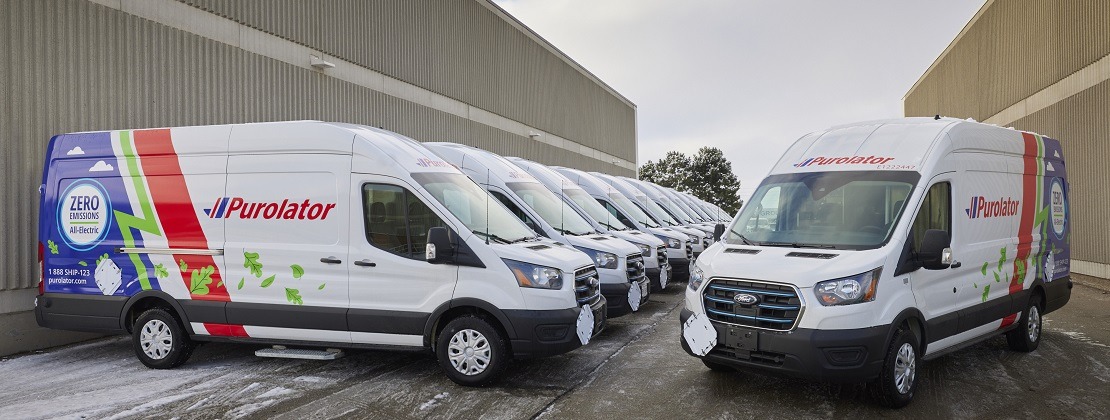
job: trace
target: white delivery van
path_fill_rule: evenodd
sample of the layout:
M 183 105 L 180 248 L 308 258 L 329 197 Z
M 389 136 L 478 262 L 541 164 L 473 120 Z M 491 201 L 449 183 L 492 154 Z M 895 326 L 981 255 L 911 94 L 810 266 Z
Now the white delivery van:
M 684 203 L 686 208 L 698 215 L 699 219 L 704 223 L 708 224 L 712 227 L 719 223 L 718 218 L 710 214 L 695 198 L 686 193 L 680 192 L 672 188 L 665 188 L 665 191 L 669 193 L 676 201 Z
M 652 290 L 662 290 L 666 288 L 669 281 L 676 278 L 675 265 L 683 268 L 682 280 L 685 281 L 689 264 L 689 256 L 692 251 L 688 245 L 689 238 L 686 234 L 662 226 L 648 215 L 638 206 L 610 185 L 590 174 L 576 169 L 560 167 L 554 167 L 555 170 L 575 183 L 622 223 L 640 232 L 653 235 L 667 247 L 655 253 L 660 269 L 656 271 L 649 269 L 648 275 L 652 282 Z
M 585 253 L 594 261 L 601 284 L 601 293 L 607 300 L 609 318 L 619 317 L 638 310 L 644 294 L 651 291 L 643 266 L 640 248 L 623 240 L 598 233 L 592 225 L 527 172 L 500 156 L 484 150 L 460 144 L 435 142 L 424 144 L 430 149 L 483 187 L 529 227 L 537 233 Z
M 564 353 L 587 343 L 604 325 L 605 309 L 592 260 L 578 251 L 535 238 L 535 234 L 463 174 L 414 140 L 376 128 L 325 122 L 267 123 L 94 132 L 57 135 L 49 143 L 41 189 L 39 243 L 42 274 L 35 310 L 38 322 L 43 327 L 131 334 L 138 359 L 151 368 L 172 368 L 185 362 L 197 341 L 228 341 L 316 348 L 370 348 L 432 351 L 449 377 L 462 385 L 484 385 L 497 378 L 512 357 L 526 358 Z M 337 353 L 304 349 L 272 350 L 267 355 L 330 358 Z
M 707 235 L 704 231 L 687 226 L 673 217 L 654 200 L 643 192 L 640 188 L 623 178 L 595 172 L 590 173 L 612 186 L 631 200 L 636 203 L 659 223 L 673 230 L 686 234 L 690 244 L 688 244 L 689 254 L 690 263 L 703 251 Z M 688 267 L 681 267 L 684 276 Z
M 686 295 L 682 346 L 712 369 L 746 368 L 830 381 L 871 381 L 881 403 L 896 407 L 908 404 L 916 391 L 922 362 L 1004 333 L 1012 350 L 1035 351 L 1042 338 L 1042 316 L 1064 306 L 1070 298 L 1068 184 L 1060 142 L 1036 134 L 955 119 L 911 118 L 843 126 L 803 136 L 788 149 L 727 229 L 720 225 L 724 237 L 697 260 Z M 773 209 L 773 218 L 767 222 L 764 209 Z
M 645 194 L 670 216 L 684 226 L 691 229 L 699 231 L 704 234 L 699 238 L 701 249 L 694 248 L 699 253 L 709 246 L 712 240 L 713 226 L 698 220 L 682 208 L 680 204 L 676 202 L 670 197 L 658 186 L 652 183 L 631 178 L 623 177 L 620 178 L 639 189 Z
M 666 284 L 668 274 L 666 247 L 663 241 L 651 234 L 641 232 L 622 223 L 616 216 L 609 212 L 596 200 L 574 182 L 553 169 L 539 163 L 516 157 L 508 157 L 507 159 L 526 171 L 564 201 L 568 205 L 574 209 L 598 231 L 623 240 L 639 247 L 641 251 L 642 262 L 635 265 L 642 264 L 645 274 L 652 273 L 656 276 L 663 275 L 662 283 Z M 645 287 L 641 304 L 647 302 L 651 287 Z M 650 274 L 645 285 L 652 282 Z M 639 270 L 635 267 L 629 267 L 629 270 Z

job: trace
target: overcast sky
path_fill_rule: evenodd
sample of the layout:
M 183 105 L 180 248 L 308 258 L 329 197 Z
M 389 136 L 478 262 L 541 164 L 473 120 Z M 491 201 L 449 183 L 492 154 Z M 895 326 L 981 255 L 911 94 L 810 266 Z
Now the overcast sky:
M 897 1 L 893 0 L 760 0 L 494 0 L 495 2 L 637 105 L 639 164 L 661 158 L 669 149 L 691 154 L 705 144 L 723 149 L 741 182 L 741 197 L 747 198 L 783 152 L 796 139 L 810 132 L 850 122 L 903 116 L 902 97 L 983 4 L 984 0 Z

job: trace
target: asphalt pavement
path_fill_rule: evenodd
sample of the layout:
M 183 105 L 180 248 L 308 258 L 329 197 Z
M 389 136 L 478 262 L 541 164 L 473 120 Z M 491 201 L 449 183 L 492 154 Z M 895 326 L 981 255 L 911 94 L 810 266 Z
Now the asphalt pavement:
M 490 388 L 464 388 L 449 381 L 429 354 L 351 351 L 344 358 L 329 362 L 258 358 L 252 354 L 260 345 L 207 344 L 198 348 L 189 362 L 176 370 L 148 370 L 135 359 L 128 337 L 115 337 L 0 359 L 0 418 L 400 418 L 580 419 L 587 418 L 931 418 L 1110 418 L 1110 281 L 1079 277 L 1070 304 L 1046 317 L 1044 338 L 1038 351 L 1026 355 L 1009 351 L 1003 338 L 996 338 L 924 364 L 919 391 L 910 407 L 892 411 L 873 404 L 864 386 L 816 383 L 747 373 L 713 373 L 680 349 L 678 317 L 685 284 L 675 284 L 653 297 L 638 313 L 611 320 L 607 329 L 588 346 L 558 357 L 513 363 L 503 380 Z

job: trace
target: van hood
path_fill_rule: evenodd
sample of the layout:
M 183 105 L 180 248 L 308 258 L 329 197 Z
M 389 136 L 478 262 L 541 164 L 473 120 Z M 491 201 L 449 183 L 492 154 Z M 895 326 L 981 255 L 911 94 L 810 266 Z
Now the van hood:
M 621 239 L 601 234 L 591 234 L 580 236 L 565 236 L 572 246 L 592 249 L 615 254 L 619 257 L 624 257 L 634 253 L 638 255 L 641 251 L 638 247 Z
M 616 237 L 634 244 L 643 244 L 653 248 L 664 246 L 664 242 L 652 234 L 649 234 L 638 231 L 630 230 L 624 231 L 611 231 L 610 234 Z
M 706 277 L 727 277 L 792 284 L 800 288 L 811 288 L 818 282 L 851 276 L 862 273 L 883 265 L 888 254 L 883 248 L 862 251 L 732 245 L 723 245 L 719 241 L 706 250 L 696 261 L 696 265 L 704 271 Z
M 678 239 L 684 241 L 688 239 L 688 237 L 685 233 L 674 230 L 668 227 L 660 227 L 658 228 L 647 228 L 649 233 L 656 235 L 660 235 L 675 239 Z
M 587 266 L 592 267 L 594 263 L 592 259 L 584 253 L 568 245 L 545 239 L 509 244 L 497 244 L 491 243 L 491 247 L 500 258 L 557 268 L 565 272 L 572 273 L 576 270 Z

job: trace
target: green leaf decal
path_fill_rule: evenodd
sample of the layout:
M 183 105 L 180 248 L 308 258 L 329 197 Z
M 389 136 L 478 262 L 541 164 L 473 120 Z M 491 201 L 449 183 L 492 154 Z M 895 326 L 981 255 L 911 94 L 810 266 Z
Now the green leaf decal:
M 78 265 L 83 266 L 88 266 L 87 262 L 83 261 L 79 261 L 78 264 Z
M 105 260 L 110 259 L 109 255 L 106 252 L 99 257 L 98 258 L 96 262 L 99 267 L 99 265 L 100 263 Z
M 159 263 L 159 264 L 155 265 L 154 269 L 155 273 L 155 276 L 160 279 L 162 278 L 166 278 L 169 276 L 168 269 L 167 271 L 163 264 Z
M 1006 248 L 1004 247 L 1000 249 L 1000 256 L 997 264 L 997 268 L 998 270 L 1002 270 L 1003 265 L 1006 259 Z
M 245 278 L 242 278 L 238 284 L 237 289 L 239 290 L 243 289 L 243 288 L 245 284 Z
M 298 305 L 303 305 L 303 300 L 300 294 L 299 290 L 290 288 L 285 288 L 286 296 L 289 302 Z
M 986 276 L 989 264 L 988 262 L 984 262 L 982 267 L 981 270 L 983 276 Z
M 292 269 L 294 279 L 298 279 L 302 277 L 304 274 L 304 270 L 301 266 L 297 264 L 294 264 L 289 267 Z
M 323 290 L 326 285 L 326 283 L 322 284 L 318 287 L 318 290 Z
M 998 272 L 992 272 L 992 274 L 994 274 L 995 281 L 997 282 L 1001 282 L 1000 276 Z
M 987 299 L 990 288 L 990 286 L 989 284 L 985 285 L 985 286 L 983 290 L 982 297 L 983 302 L 985 302 Z
M 51 253 L 55 255 L 59 254 L 59 251 L 57 245 L 54 241 L 48 239 L 47 243 Z
M 208 285 L 212 283 L 211 275 L 214 273 L 214 266 L 209 265 L 198 270 L 194 270 L 191 272 L 190 293 L 196 295 L 207 295 L 210 291 Z
M 270 286 L 275 280 L 276 275 L 272 275 L 262 281 L 261 286 L 262 288 L 266 288 Z
M 180 259 L 179 262 L 179 267 L 181 272 L 187 272 L 188 270 L 188 266 L 186 262 L 182 259 Z
M 259 257 L 259 253 L 244 252 L 244 258 L 245 260 L 243 266 L 249 269 L 252 275 L 253 275 L 257 278 L 261 278 L 263 274 L 262 271 L 263 265 L 258 261 Z
M 222 281 L 218 282 L 216 287 L 219 288 L 220 288 L 224 286 L 224 282 L 221 280 Z
M 1019 280 L 1023 280 L 1025 278 L 1026 270 L 1026 260 L 1015 260 L 1015 264 L 1017 267 L 1016 274 Z

